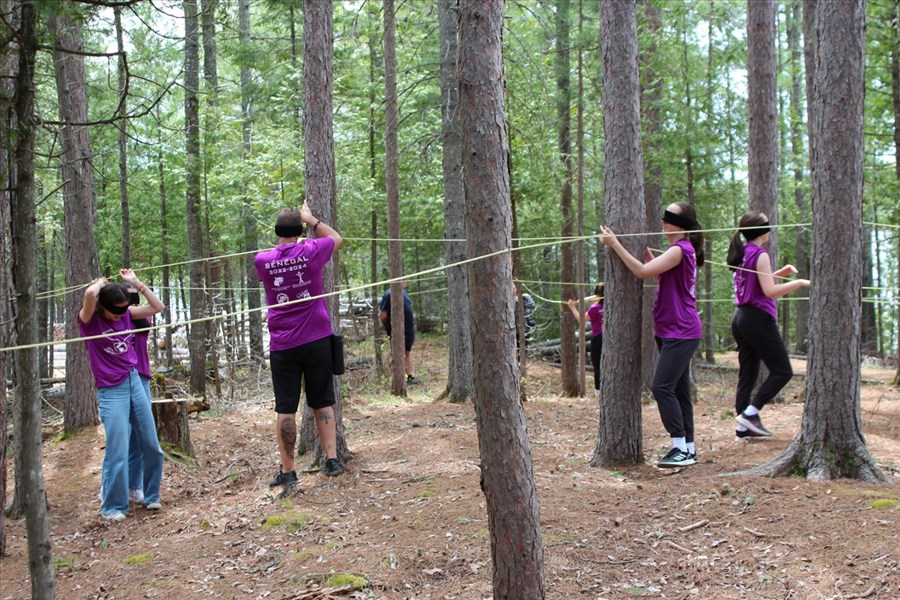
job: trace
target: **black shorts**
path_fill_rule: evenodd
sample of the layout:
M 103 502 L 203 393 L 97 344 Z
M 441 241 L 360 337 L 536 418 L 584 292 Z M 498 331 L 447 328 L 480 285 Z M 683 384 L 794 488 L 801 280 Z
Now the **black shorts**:
M 335 398 L 332 369 L 331 338 L 327 337 L 289 349 L 270 352 L 270 362 L 275 398 L 275 409 L 277 414 L 295 414 L 298 409 L 301 390 L 301 382 L 305 382 L 307 406 L 314 409 L 329 407 L 335 405 Z
M 412 349 L 415 339 L 415 330 L 404 330 L 404 341 L 405 351 L 409 353 Z M 385 328 L 388 338 L 391 338 L 390 328 Z

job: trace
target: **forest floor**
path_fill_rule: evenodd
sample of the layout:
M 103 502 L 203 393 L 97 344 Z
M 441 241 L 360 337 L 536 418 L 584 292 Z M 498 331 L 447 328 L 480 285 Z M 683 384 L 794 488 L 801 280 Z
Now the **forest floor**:
M 473 407 L 437 401 L 446 379 L 445 339 L 422 336 L 413 351 L 419 382 L 410 386 L 408 399 L 393 398 L 368 368 L 345 376 L 344 422 L 348 446 L 355 456 L 344 475 L 330 479 L 319 473 L 302 473 L 300 486 L 287 498 L 278 498 L 266 485 L 277 469 L 271 393 L 267 370 L 243 383 L 238 399 L 217 403 L 212 411 L 191 418 L 191 432 L 197 459 L 190 463 L 166 461 L 161 512 L 134 509 L 123 523 L 102 522 L 97 498 L 104 441 L 100 426 L 44 447 L 44 464 L 58 599 L 345 598 L 480 600 L 492 597 L 490 539 L 484 497 L 479 486 L 480 461 Z M 528 368 L 526 410 L 540 510 L 547 598 L 842 599 L 900 597 L 900 489 L 851 481 L 816 482 L 725 476 L 775 458 L 797 435 L 801 421 L 803 380 L 797 376 L 785 391 L 786 403 L 766 407 L 763 420 L 775 436 L 763 441 L 735 442 L 732 403 L 735 371 L 697 369 L 700 402 L 696 414 L 698 465 L 680 470 L 661 470 L 653 464 L 669 447 L 654 404 L 644 403 L 644 465 L 617 471 L 589 467 L 598 431 L 598 401 L 560 397 L 558 368 L 533 362 Z M 889 385 L 891 370 L 864 369 L 862 392 L 862 423 L 869 451 L 895 482 L 900 471 L 900 389 Z M 8 556 L 0 560 L 0 600 L 30 597 L 24 521 L 8 524 Z M 328 579 L 332 574 L 356 574 L 369 582 L 362 588 Z M 735 363 L 734 355 L 722 355 L 719 363 Z

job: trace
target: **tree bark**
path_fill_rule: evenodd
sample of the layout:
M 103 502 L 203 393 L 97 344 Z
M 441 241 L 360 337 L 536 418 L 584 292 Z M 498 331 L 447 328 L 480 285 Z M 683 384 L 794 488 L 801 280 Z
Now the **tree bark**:
M 617 233 L 646 232 L 640 126 L 640 90 L 635 2 L 605 2 L 601 7 L 601 44 L 603 60 L 604 103 L 606 223 Z M 598 438 L 591 465 L 604 467 L 634 465 L 643 462 L 642 443 L 640 360 L 642 285 L 620 259 L 607 255 L 605 288 L 608 299 L 604 316 L 604 345 L 617 351 L 602 353 L 600 370 L 616 376 L 601 377 L 600 395 L 601 399 Z M 644 236 L 622 237 L 624 247 L 635 256 L 642 256 L 645 245 Z
M 16 89 L 14 82 L 18 81 L 18 57 L 20 49 L 10 42 L 6 47 L 6 52 L 0 60 L 0 135 L 0 348 L 13 345 L 10 325 L 14 315 L 13 306 L 14 290 L 11 275 L 11 209 L 16 183 L 15 171 L 16 159 L 11 133 L 17 130 L 15 95 Z M 8 430 L 7 395 L 8 367 L 14 360 L 9 352 L 0 352 L 0 560 L 6 555 L 7 542 L 6 531 L 7 480 L 7 434 Z M 18 19 L 20 12 L 11 0 L 0 0 L 0 12 L 5 15 L 8 26 L 14 30 L 21 26 Z
M 16 164 L 17 185 L 12 206 L 13 232 L 13 268 L 17 302 L 15 320 L 16 340 L 19 345 L 35 344 L 38 340 L 38 322 L 36 316 L 35 281 L 37 273 L 36 220 L 34 193 L 34 159 L 35 131 L 38 124 L 34 111 L 35 95 L 34 77 L 37 42 L 35 31 L 36 20 L 33 4 L 23 2 L 20 6 L 19 61 L 16 83 L 16 121 L 17 125 Z M 37 348 L 28 348 L 15 352 L 17 383 L 16 397 L 22 408 L 22 443 L 26 526 L 32 599 L 51 599 L 55 597 L 56 584 L 51 554 L 49 526 L 41 456 L 41 403 Z
M 801 58 L 800 54 L 801 0 L 794 0 L 791 5 L 787 31 L 791 78 L 790 100 L 791 114 L 790 122 L 794 188 L 794 203 L 801 218 L 809 214 L 808 203 L 803 184 L 805 176 L 803 166 L 804 152 L 802 136 L 802 110 L 803 92 L 801 86 L 800 66 Z M 809 302 L 799 300 L 795 305 L 795 316 L 796 322 L 794 347 L 796 352 L 805 354 L 807 349 L 808 324 L 809 320 Z M 795 265 L 798 271 L 797 278 L 809 279 L 809 253 L 808 232 L 806 228 L 797 228 L 796 233 L 796 250 Z
M 662 217 L 663 179 L 662 167 L 658 158 L 661 148 L 659 139 L 662 134 L 662 120 L 660 112 L 660 103 L 662 99 L 662 75 L 655 71 L 656 40 L 662 27 L 659 9 L 652 0 L 641 0 L 645 13 L 647 26 L 650 33 L 649 40 L 645 56 L 641 58 L 643 80 L 647 82 L 642 93 L 643 101 L 641 107 L 647 135 L 644 143 L 647 151 L 644 155 L 644 171 L 645 175 L 644 190 L 645 215 L 647 230 L 657 229 Z M 640 378 L 642 390 L 649 395 L 652 385 L 658 354 L 654 336 L 653 304 L 656 296 L 657 286 L 643 286 L 642 299 L 640 363 Z M 661 248 L 662 237 L 657 233 L 647 235 L 647 244 L 654 248 Z
M 66 245 L 66 287 L 81 286 L 99 276 L 99 260 L 93 233 L 96 222 L 92 159 L 88 128 L 83 125 L 68 124 L 61 127 L 62 167 Z M 55 39 L 54 62 L 60 120 L 67 123 L 84 123 L 88 120 L 83 57 L 67 51 L 82 52 L 81 28 L 67 14 L 56 14 L 49 17 L 49 23 Z M 99 422 L 97 400 L 85 344 L 68 344 L 66 355 L 66 398 L 64 410 L 64 430 L 70 432 Z M 77 315 L 82 305 L 81 294 L 71 293 L 66 295 L 66 338 L 79 338 Z
M 203 72 L 210 95 L 209 104 L 216 104 L 218 91 L 217 58 L 217 50 L 215 24 L 215 14 L 220 0 L 200 0 L 201 12 L 200 18 L 203 47 Z
M 768 247 L 773 266 L 777 264 L 778 218 L 778 129 L 776 93 L 775 10 L 774 0 L 748 0 L 747 10 L 748 66 L 748 151 L 749 209 L 764 212 L 773 226 Z
M 247 61 L 242 61 L 240 74 L 242 125 L 243 140 L 242 145 L 242 157 L 245 162 L 249 162 L 253 151 L 252 144 L 253 119 L 251 94 L 252 80 L 252 73 Z M 264 358 L 262 323 L 260 307 L 262 303 L 258 287 L 251 283 L 248 287 L 248 320 L 251 361 L 261 362 Z M 244 200 L 242 205 L 245 251 L 250 252 L 259 247 L 259 239 L 253 205 L 246 181 L 244 187 Z M 240 44 L 248 56 L 251 42 L 250 27 L 250 0 L 239 0 L 239 11 Z M 256 282 L 257 276 L 253 262 L 249 259 L 245 261 L 247 271 L 246 275 L 248 282 Z
M 304 113 L 305 149 L 305 187 L 306 197 L 313 214 L 337 230 L 338 224 L 336 189 L 333 124 L 333 64 L 334 60 L 333 7 L 332 3 L 315 0 L 304 0 L 304 102 L 306 109 Z M 336 376 L 334 383 L 336 403 L 334 407 L 337 452 L 340 459 L 346 463 L 353 457 L 346 444 L 342 415 L 341 378 Z M 340 270 L 339 256 L 337 252 L 323 270 L 323 290 L 327 295 L 335 291 Z M 328 298 L 329 311 L 335 332 L 340 331 L 339 298 L 335 294 Z M 307 406 L 304 411 L 301 436 L 315 427 L 312 411 Z M 312 466 L 324 465 L 326 457 L 318 440 Z
M 404 339 L 404 308 L 401 283 L 399 279 L 403 274 L 399 203 L 398 136 L 398 113 L 397 108 L 394 0 L 384 0 L 384 52 L 385 74 L 385 182 L 386 188 L 389 242 L 388 247 L 390 278 L 396 280 L 391 283 L 390 313 L 391 317 L 392 394 L 400 396 L 407 396 L 404 363 L 405 352 Z
M 895 151 L 900 148 L 900 48 L 896 43 L 892 47 L 892 92 L 893 106 L 894 128 L 893 135 Z M 895 0 L 893 8 L 893 23 L 900 23 L 900 0 Z M 898 186 L 900 186 L 900 161 L 895 159 L 895 176 Z M 898 365 L 893 384 L 900 385 L 900 360 L 898 360 Z M 900 258 L 900 236 L 898 236 L 897 251 L 898 260 Z M 897 220 L 900 220 L 900 209 L 896 209 L 895 213 Z M 897 287 L 900 288 L 900 268 L 897 271 L 898 278 Z
M 569 17 L 570 7 L 569 0 L 556 0 L 555 20 L 556 30 L 556 41 L 555 68 L 557 89 L 556 102 L 557 126 L 557 148 L 562 166 L 562 177 L 560 194 L 561 236 L 564 240 L 560 248 L 560 300 L 564 302 L 576 297 L 574 247 L 570 239 L 573 234 L 572 193 L 573 170 L 571 140 L 571 117 Z M 559 310 L 561 344 L 562 392 L 564 396 L 573 397 L 580 395 L 579 379 L 576 364 L 575 324 L 571 310 Z
M 460 23 L 459 53 L 460 119 L 468 230 L 482 232 L 467 239 L 468 256 L 487 256 L 471 265 L 469 284 L 474 366 L 476 418 L 482 470 L 481 486 L 486 498 L 493 564 L 493 597 L 511 600 L 544 598 L 543 559 L 539 514 L 530 447 L 523 410 L 519 400 L 519 375 L 515 357 L 515 317 L 510 253 L 511 217 L 507 143 L 505 126 L 502 52 L 503 0 L 462 0 L 459 5 Z
M 117 69 L 118 89 L 121 111 L 119 115 L 120 119 L 116 125 L 118 131 L 119 185 L 122 231 L 122 267 L 131 268 L 131 253 L 130 212 L 128 192 L 127 151 L 127 136 L 126 132 L 127 122 L 124 117 L 127 113 L 127 77 L 121 17 L 121 8 L 117 6 L 113 9 L 117 43 L 118 59 Z
M 869 454 L 861 431 L 860 384 L 861 240 L 862 222 L 864 62 L 865 58 L 865 0 L 819 0 L 816 34 L 816 69 L 812 95 L 814 120 L 813 126 L 816 148 L 813 172 L 813 258 L 811 268 L 811 303 L 810 346 L 805 407 L 799 436 L 787 450 L 769 464 L 751 470 L 749 474 L 784 475 L 800 473 L 812 480 L 850 478 L 885 482 L 886 477 Z
M 468 269 L 466 265 L 451 266 L 465 259 L 466 219 L 465 192 L 463 183 L 459 107 L 459 86 L 457 73 L 458 51 L 458 0 L 439 0 L 438 7 L 440 34 L 440 60 L 443 157 L 445 262 L 448 291 L 448 382 L 444 394 L 450 402 L 463 403 L 471 401 L 474 397 L 474 380 L 469 316 Z
M 199 107 L 199 17 L 197 0 L 184 0 L 185 28 L 185 79 L 184 98 L 186 149 L 185 163 L 186 211 L 188 246 L 190 279 L 190 319 L 195 320 L 204 317 L 206 303 L 204 291 L 203 240 L 201 217 L 200 183 L 201 169 Z M 206 326 L 203 322 L 190 324 L 188 341 L 191 364 L 190 375 L 190 393 L 206 398 L 206 353 L 205 348 Z

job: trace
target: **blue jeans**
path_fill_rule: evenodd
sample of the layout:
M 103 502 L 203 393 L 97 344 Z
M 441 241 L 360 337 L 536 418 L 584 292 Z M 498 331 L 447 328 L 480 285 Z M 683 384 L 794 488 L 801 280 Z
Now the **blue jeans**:
M 129 492 L 135 491 L 139 491 L 143 492 L 145 486 L 143 464 L 143 457 L 138 434 L 136 429 L 132 427 L 129 442 L 128 465 L 128 470 Z M 151 400 L 150 387 L 150 380 L 140 375 L 140 377 L 146 395 L 148 407 L 150 404 Z M 151 418 L 152 416 L 152 407 L 151 409 Z
M 98 388 L 97 392 L 100 417 L 105 429 L 106 446 L 102 467 L 102 513 L 127 512 L 129 505 L 129 441 L 132 431 L 136 432 L 144 469 L 143 479 L 145 499 L 147 503 L 160 501 L 160 486 L 163 468 L 163 453 L 159 444 L 149 400 L 140 377 L 133 368 L 121 383 L 113 387 Z

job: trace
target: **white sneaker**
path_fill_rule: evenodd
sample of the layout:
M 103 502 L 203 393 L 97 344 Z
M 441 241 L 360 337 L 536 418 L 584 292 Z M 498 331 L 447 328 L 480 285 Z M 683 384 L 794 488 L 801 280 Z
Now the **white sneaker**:
M 103 513 L 102 516 L 103 519 L 109 521 L 122 521 L 126 519 L 126 515 L 121 512 L 116 511 L 109 513 Z
M 145 507 L 148 510 L 157 511 L 161 509 L 162 507 L 161 502 L 157 501 L 158 502 L 151 502 L 146 504 Z
M 144 504 L 144 495 L 142 489 L 135 489 L 133 490 L 129 490 L 129 497 L 130 501 L 136 504 Z

